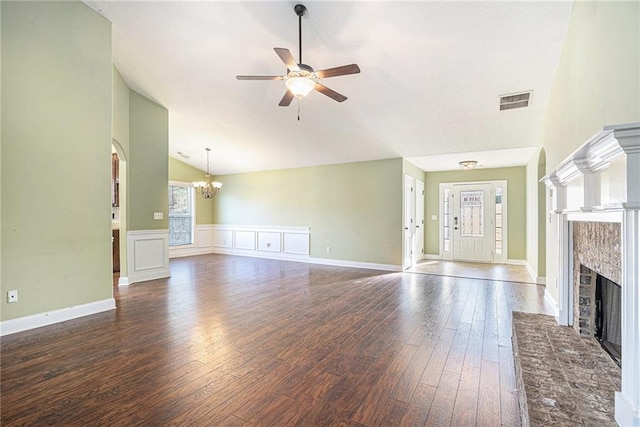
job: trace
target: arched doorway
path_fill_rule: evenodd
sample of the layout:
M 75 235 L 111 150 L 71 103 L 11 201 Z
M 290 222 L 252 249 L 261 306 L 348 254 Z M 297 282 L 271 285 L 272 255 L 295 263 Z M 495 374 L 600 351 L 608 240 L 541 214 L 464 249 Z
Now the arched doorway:
M 117 283 L 119 286 L 124 285 L 128 285 L 127 249 L 127 159 L 125 151 L 117 140 L 112 139 L 112 175 L 111 179 L 112 193 L 112 229 L 114 278 L 118 277 Z
M 538 263 L 537 274 L 540 279 L 546 277 L 546 220 L 548 211 L 546 205 L 547 198 L 546 195 L 546 185 L 540 181 L 546 174 L 546 153 L 544 147 L 542 147 L 539 154 L 537 175 L 538 181 L 538 192 L 537 197 L 538 211 L 537 215 L 538 217 L 537 244 L 538 257 L 537 255 Z

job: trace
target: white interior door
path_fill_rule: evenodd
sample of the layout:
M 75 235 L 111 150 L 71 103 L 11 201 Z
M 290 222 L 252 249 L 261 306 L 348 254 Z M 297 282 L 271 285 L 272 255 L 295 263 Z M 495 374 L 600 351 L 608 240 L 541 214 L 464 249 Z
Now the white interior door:
M 404 269 L 412 267 L 413 255 L 412 256 L 413 249 L 414 223 L 415 205 L 413 188 L 414 180 L 411 176 L 405 174 L 404 185 L 404 225 L 403 264 Z
M 493 249 L 495 238 L 495 229 L 493 225 L 494 217 L 494 206 L 492 194 L 492 183 L 485 184 L 464 184 L 454 185 L 452 194 L 453 204 L 453 260 L 465 261 L 491 262 L 493 257 Z
M 413 255 L 413 261 L 415 265 L 423 256 L 424 252 L 424 182 L 417 180 L 415 182 L 415 233 Z

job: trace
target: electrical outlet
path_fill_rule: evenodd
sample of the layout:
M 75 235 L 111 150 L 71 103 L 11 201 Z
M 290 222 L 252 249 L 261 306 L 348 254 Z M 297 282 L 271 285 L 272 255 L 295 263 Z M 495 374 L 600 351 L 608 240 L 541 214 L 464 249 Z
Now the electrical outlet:
M 163 212 L 154 212 L 154 220 L 162 220 L 163 218 Z
M 9 303 L 13 303 L 18 301 L 18 290 L 11 290 L 7 292 L 7 302 Z
M 331 253 L 331 247 L 329 246 L 326 247 L 326 252 L 329 253 Z

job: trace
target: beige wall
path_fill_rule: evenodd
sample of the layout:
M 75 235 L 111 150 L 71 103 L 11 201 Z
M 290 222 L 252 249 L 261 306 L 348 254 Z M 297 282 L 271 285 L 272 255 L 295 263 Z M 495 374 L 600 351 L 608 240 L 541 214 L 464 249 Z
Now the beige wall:
M 112 86 L 111 25 L 81 2 L 1 2 L 2 14 L 2 166 L 1 170 L 2 188 L 2 279 L 0 304 L 4 320 L 112 298 L 110 199 Z M 19 302 L 8 304 L 5 297 L 7 290 L 19 291 Z
M 605 125 L 640 122 L 640 2 L 596 2 L 578 1 L 574 5 L 567 37 L 553 86 L 545 121 L 543 144 L 547 153 L 546 172 L 556 169 L 558 164 Z M 557 244 L 557 218 L 553 214 L 551 223 L 547 224 L 546 274 L 548 291 L 557 298 L 558 249 Z
M 426 240 L 425 249 L 427 254 L 439 255 L 439 221 L 432 221 L 431 216 L 436 215 L 439 219 L 439 184 L 444 183 L 504 180 L 508 182 L 507 204 L 508 214 L 508 254 L 508 259 L 517 260 L 526 260 L 526 185 L 525 166 L 517 167 L 486 169 L 462 170 L 439 172 L 426 172 L 425 199 L 425 223 Z
M 215 199 L 214 220 L 216 224 L 295 226 L 310 226 L 311 257 L 396 265 L 400 265 L 402 257 L 401 241 L 402 219 L 402 159 L 385 160 L 220 176 L 215 177 L 225 185 Z M 331 253 L 326 252 L 326 246 L 331 246 Z

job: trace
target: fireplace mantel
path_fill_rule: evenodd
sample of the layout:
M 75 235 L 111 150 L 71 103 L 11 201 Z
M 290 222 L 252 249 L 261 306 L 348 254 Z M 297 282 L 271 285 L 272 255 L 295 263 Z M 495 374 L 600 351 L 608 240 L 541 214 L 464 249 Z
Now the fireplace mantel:
M 573 323 L 573 262 L 572 225 L 575 221 L 618 222 L 622 224 L 622 284 L 622 388 L 616 395 L 615 418 L 620 426 L 640 426 L 640 122 L 605 127 L 586 142 L 541 180 L 551 189 L 551 214 L 557 216 L 558 274 L 558 323 L 567 326 Z

